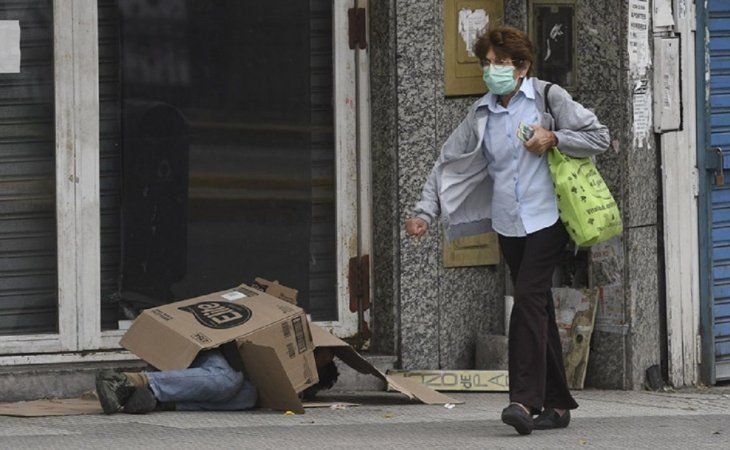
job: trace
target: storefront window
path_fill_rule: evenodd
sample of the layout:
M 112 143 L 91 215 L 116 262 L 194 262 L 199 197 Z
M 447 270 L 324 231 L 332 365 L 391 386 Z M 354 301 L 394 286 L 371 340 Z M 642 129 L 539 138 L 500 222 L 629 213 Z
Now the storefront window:
M 211 2 L 203 0 L 99 1 L 100 24 L 102 329 L 116 328 L 117 320 L 132 318 L 139 309 L 233 287 L 242 282 L 251 283 L 257 275 L 299 289 L 299 303 L 317 320 L 337 320 L 336 288 L 334 163 L 331 0 Z
M 58 285 L 55 166 L 53 8 L 50 0 L 0 1 L 0 95 L 0 335 L 54 333 L 58 332 Z

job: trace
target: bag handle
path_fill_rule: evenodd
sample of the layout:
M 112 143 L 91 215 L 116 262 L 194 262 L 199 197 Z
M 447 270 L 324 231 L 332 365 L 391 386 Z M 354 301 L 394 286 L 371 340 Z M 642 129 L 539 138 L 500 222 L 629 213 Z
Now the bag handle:
M 553 85 L 553 83 L 548 83 L 545 85 L 544 92 L 544 96 L 545 112 L 546 112 L 552 116 L 552 111 L 551 109 L 548 95 L 550 90 Z

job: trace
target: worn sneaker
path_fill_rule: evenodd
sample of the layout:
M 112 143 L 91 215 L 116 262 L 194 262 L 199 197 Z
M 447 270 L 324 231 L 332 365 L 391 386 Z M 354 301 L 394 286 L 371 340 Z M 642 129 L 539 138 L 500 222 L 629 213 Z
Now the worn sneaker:
M 529 435 L 534 427 L 532 416 L 526 412 L 524 408 L 517 404 L 511 404 L 502 410 L 501 419 L 504 423 L 514 427 L 517 432 L 522 435 Z
M 105 414 L 111 414 L 119 412 L 134 392 L 136 388 L 124 374 L 106 369 L 96 373 L 96 391 Z
M 571 417 L 569 409 L 565 411 L 561 417 L 553 408 L 546 408 L 534 421 L 534 428 L 540 430 L 561 428 L 565 428 L 569 425 Z
M 130 414 L 145 414 L 154 411 L 157 406 L 157 400 L 153 393 L 149 388 L 143 387 L 137 387 L 127 401 L 123 406 L 123 412 Z

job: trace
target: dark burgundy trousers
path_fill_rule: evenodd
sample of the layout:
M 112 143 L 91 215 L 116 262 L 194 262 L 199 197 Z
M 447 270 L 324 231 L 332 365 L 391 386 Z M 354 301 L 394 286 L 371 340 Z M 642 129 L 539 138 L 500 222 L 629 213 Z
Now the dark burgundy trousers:
M 511 402 L 517 402 L 538 411 L 545 407 L 564 409 L 574 409 L 578 407 L 567 386 L 560 339 L 555 317 L 555 310 L 551 292 L 553 271 L 561 258 L 569 237 L 562 223 L 559 219 L 556 224 L 523 237 L 511 237 L 499 236 L 500 248 L 509 268 L 514 288 L 514 304 L 510 319 L 508 350 L 509 390 Z

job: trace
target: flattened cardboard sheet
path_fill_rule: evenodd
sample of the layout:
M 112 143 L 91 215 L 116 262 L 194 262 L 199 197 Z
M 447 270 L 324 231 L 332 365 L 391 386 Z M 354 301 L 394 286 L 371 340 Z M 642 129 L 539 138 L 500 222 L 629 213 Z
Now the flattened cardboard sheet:
M 98 399 L 76 398 L 70 398 L 68 399 L 46 399 L 8 403 L 0 403 L 0 416 L 31 417 L 60 416 L 98 414 L 102 414 L 103 412 Z
M 505 392 L 509 390 L 508 385 L 508 372 L 505 370 L 414 370 L 412 371 L 389 371 L 388 375 L 393 378 L 400 380 L 405 379 L 431 388 L 437 391 L 459 391 L 482 392 Z
M 416 399 L 426 404 L 460 404 L 464 401 L 457 400 L 435 391 L 412 380 L 400 379 L 396 379 L 385 374 L 379 370 L 353 349 L 350 345 L 323 329 L 315 325 L 310 323 L 310 329 L 312 333 L 312 337 L 315 348 L 320 347 L 327 347 L 331 348 L 335 355 L 346 364 L 358 372 L 375 376 L 386 382 L 389 387 L 405 395 L 410 399 Z

